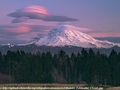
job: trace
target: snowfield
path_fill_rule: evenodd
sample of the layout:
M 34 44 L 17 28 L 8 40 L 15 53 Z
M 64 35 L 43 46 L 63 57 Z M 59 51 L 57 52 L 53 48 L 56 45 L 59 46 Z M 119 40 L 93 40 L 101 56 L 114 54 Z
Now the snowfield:
M 95 39 L 89 35 L 81 32 L 84 28 L 81 28 L 70 25 L 61 25 L 59 26 L 58 26 L 54 28 L 46 35 L 38 40 L 38 41 L 35 42 L 35 44 L 39 45 L 54 46 L 75 46 L 87 48 L 110 48 L 114 46 L 116 46 L 120 47 L 120 44 L 107 41 L 103 41 Z

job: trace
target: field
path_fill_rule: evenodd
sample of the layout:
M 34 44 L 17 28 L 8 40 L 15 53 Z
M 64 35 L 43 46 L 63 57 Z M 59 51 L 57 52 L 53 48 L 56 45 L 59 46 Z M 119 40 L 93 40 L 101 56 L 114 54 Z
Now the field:
M 21 84 L 0 84 L 0 87 L 67 87 L 67 86 L 71 87 L 71 86 L 75 87 L 79 87 L 86 86 L 86 84 L 28 84 L 24 83 L 26 84 L 23 83 Z
M 54 90 L 89 90 L 89 89 L 85 89 L 85 88 L 90 88 L 90 87 L 88 87 L 88 85 L 85 84 L 0 84 L 0 90 L 53 90 L 54 89 Z M 103 89 L 101 88 L 101 89 L 95 89 L 95 88 L 97 88 L 97 87 L 91 87 L 94 88 L 94 89 L 90 89 L 90 90 L 120 90 L 120 87 L 108 87 Z M 81 89 L 81 88 L 84 88 L 84 89 Z M 45 87 L 47 87 L 46 89 Z M 80 87 L 79 89 L 78 87 Z M 51 88 L 49 89 L 49 88 Z M 52 88 L 54 88 L 52 89 Z M 39 88 L 38 88 L 39 87 Z M 41 88 L 41 89 L 40 89 Z M 73 89 L 72 89 L 73 88 Z M 76 88 L 77 88 L 77 89 Z
M 0 84 L 0 90 L 54 90 L 52 89 L 57 90 L 88 90 L 90 87 L 87 86 L 89 85 L 83 84 Z M 93 90 L 104 90 L 102 89 L 90 89 Z M 93 88 L 98 88 L 96 87 L 91 87 Z

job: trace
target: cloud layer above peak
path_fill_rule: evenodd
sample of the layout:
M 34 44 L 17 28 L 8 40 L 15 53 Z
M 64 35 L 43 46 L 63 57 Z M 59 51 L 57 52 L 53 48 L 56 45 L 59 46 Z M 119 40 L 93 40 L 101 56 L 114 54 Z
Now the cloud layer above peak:
M 78 19 L 72 18 L 66 16 L 62 16 L 54 15 L 50 14 L 49 12 L 45 7 L 41 6 L 37 6 L 33 5 L 34 6 L 30 6 L 19 9 L 12 13 L 11 13 L 7 15 L 16 19 L 12 20 L 12 23 L 18 23 L 23 22 L 29 19 L 34 19 L 46 21 L 49 21 L 62 22 L 77 21 L 78 21 Z

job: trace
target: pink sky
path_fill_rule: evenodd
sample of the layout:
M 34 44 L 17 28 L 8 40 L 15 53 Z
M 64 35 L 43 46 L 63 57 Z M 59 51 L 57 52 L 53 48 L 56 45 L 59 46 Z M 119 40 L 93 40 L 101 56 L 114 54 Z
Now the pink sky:
M 48 33 L 52 28 L 54 26 L 61 24 L 68 24 L 76 26 L 82 28 L 86 28 L 89 30 L 81 31 L 88 34 L 92 36 L 93 37 L 120 37 L 120 4 L 119 6 L 120 0 L 112 1 L 114 0 L 102 0 L 98 1 L 94 0 L 89 1 L 87 0 L 77 0 L 73 1 L 55 0 L 51 1 L 41 0 L 38 1 L 34 0 L 28 1 L 30 0 L 20 1 L 12 0 L 10 3 L 9 0 L 1 0 L 0 3 L 0 11 L 2 11 L 0 17 L 0 31 L 1 35 L 0 40 L 2 40 L 3 41 L 8 39 L 8 41 L 13 40 L 15 41 L 16 36 L 17 38 L 16 42 L 22 39 L 18 37 L 24 37 L 24 41 L 28 41 L 32 39 L 32 38 L 39 37 Z

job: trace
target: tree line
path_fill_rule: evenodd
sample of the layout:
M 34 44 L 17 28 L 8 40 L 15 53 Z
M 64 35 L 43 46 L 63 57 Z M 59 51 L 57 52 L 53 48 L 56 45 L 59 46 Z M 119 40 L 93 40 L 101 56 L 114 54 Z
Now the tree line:
M 105 54 L 100 53 L 99 51 L 96 53 L 91 49 L 88 50 L 82 49 L 82 51 L 76 55 L 77 54 L 72 53 L 71 55 L 68 55 L 62 50 L 55 54 L 51 54 L 50 52 L 43 53 L 45 52 L 31 53 L 26 53 L 23 51 L 7 51 L 7 53 L 6 54 L 2 54 L 0 51 L 0 77 L 4 77 L 2 78 L 0 78 L 0 83 L 69 83 L 73 84 L 84 83 L 96 85 L 106 85 L 119 86 L 120 84 L 120 53 L 115 52 L 117 51 L 112 50 L 109 56 Z

